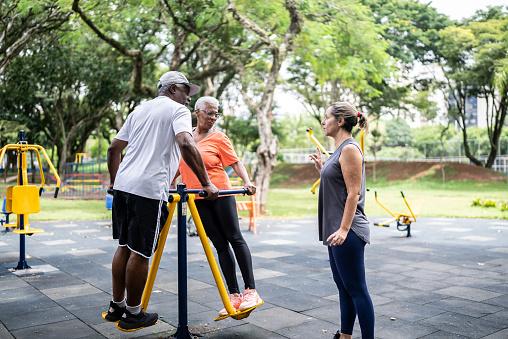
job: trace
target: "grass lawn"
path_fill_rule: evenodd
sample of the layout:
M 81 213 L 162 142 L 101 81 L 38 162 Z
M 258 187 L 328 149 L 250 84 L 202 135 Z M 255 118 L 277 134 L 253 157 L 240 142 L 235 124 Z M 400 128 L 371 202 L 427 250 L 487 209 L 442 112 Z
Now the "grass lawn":
M 508 183 L 448 182 L 445 186 L 437 181 L 421 181 L 392 183 L 381 182 L 367 184 L 370 190 L 367 194 L 366 211 L 369 217 L 389 217 L 374 201 L 374 189 L 378 192 L 380 200 L 389 208 L 395 211 L 405 212 L 406 208 L 400 195 L 400 190 L 403 190 L 417 217 L 455 217 L 478 218 L 495 218 L 508 219 L 508 211 L 502 212 L 497 208 L 470 207 L 474 198 L 489 199 L 497 201 L 508 201 Z M 41 200 L 41 213 L 31 216 L 31 220 L 98 220 L 111 218 L 111 212 L 106 210 L 104 201 L 84 200 L 69 200 L 45 198 Z M 310 193 L 309 187 L 288 189 L 275 187 L 270 190 L 269 197 L 268 216 L 284 218 L 313 217 L 317 212 L 317 196 Z M 245 211 L 241 215 L 247 215 Z
M 59 198 L 55 199 L 47 197 L 42 199 L 41 200 L 41 212 L 32 216 L 31 215 L 31 220 L 58 220 L 62 221 L 85 220 L 96 220 L 111 219 L 111 212 L 105 209 L 105 200 L 97 201 L 99 200 L 65 200 Z
M 508 183 L 449 182 L 444 185 L 440 182 L 419 180 L 420 181 L 368 183 L 367 187 L 371 190 L 367 192 L 366 211 L 367 215 L 373 217 L 389 217 L 385 211 L 375 202 L 374 191 L 378 192 L 379 200 L 390 209 L 395 212 L 408 212 L 399 191 L 404 191 L 406 197 L 417 217 L 454 217 L 477 218 L 497 218 L 508 219 L 508 211 L 503 212 L 498 208 L 470 207 L 473 199 L 478 198 L 495 200 L 499 206 L 499 201 L 508 202 Z M 293 217 L 312 216 L 316 215 L 317 195 L 312 195 L 308 187 L 291 189 L 277 188 L 271 189 L 269 195 L 269 215 L 276 217 Z

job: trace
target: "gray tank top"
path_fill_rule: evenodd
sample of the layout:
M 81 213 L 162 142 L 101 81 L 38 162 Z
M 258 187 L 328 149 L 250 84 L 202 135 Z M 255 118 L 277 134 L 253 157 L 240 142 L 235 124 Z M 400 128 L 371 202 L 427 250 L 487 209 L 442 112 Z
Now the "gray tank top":
M 321 172 L 321 178 L 319 190 L 318 211 L 319 239 L 325 245 L 327 245 L 326 240 L 330 235 L 339 229 L 343 215 L 347 195 L 347 191 L 339 160 L 342 151 L 345 146 L 351 144 L 355 145 L 361 153 L 358 143 L 352 137 L 344 141 L 323 165 Z M 362 153 L 362 181 L 361 185 L 360 196 L 355 214 L 353 218 L 350 230 L 354 232 L 358 237 L 367 243 L 370 243 L 370 237 L 369 222 L 364 212 L 365 198 L 365 164 Z

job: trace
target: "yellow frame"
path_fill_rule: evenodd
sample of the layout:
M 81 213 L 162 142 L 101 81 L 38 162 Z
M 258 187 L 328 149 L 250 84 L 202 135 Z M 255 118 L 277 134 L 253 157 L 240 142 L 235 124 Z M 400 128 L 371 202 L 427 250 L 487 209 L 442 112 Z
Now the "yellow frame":
M 375 226 L 388 227 L 391 222 L 398 221 L 402 224 L 409 225 L 413 222 L 416 222 L 416 217 L 405 196 L 402 191 L 400 192 L 403 198 L 405 204 L 409 211 L 409 214 L 405 213 L 394 212 L 389 209 L 383 204 L 381 202 L 378 198 L 377 190 L 374 193 L 376 203 L 389 214 L 394 218 L 383 222 L 374 224 Z
M 6 209 L 11 212 L 12 212 L 13 205 L 19 206 L 29 204 L 30 202 L 26 202 L 23 204 L 13 204 L 13 198 L 22 196 L 30 200 L 32 205 L 33 204 L 37 205 L 26 213 L 14 213 L 18 215 L 16 224 L 12 223 L 3 225 L 6 227 L 14 227 L 18 228 L 13 233 L 31 235 L 35 233 L 42 233 L 43 230 L 35 228 L 31 228 L 29 222 L 29 214 L 40 209 L 39 201 L 34 201 L 40 197 L 34 196 L 33 191 L 23 194 L 14 194 L 14 190 L 18 187 L 30 190 L 24 186 L 35 186 L 28 184 L 28 180 L 27 161 L 26 157 L 28 152 L 34 152 L 36 155 L 39 168 L 39 172 L 41 180 L 41 184 L 39 190 L 43 189 L 45 184 L 45 178 L 43 170 L 42 162 L 40 153 L 42 153 L 51 171 L 55 176 L 57 182 L 55 186 L 59 189 L 61 182 L 60 178 L 50 159 L 45 150 L 41 145 L 29 144 L 25 142 L 21 142 L 16 144 L 8 144 L 1 148 L 0 149 L 0 163 L 1 165 L 5 154 L 9 149 L 17 152 L 17 166 L 19 166 L 19 157 L 21 157 L 22 162 L 21 173 L 21 178 L 19 173 L 17 179 L 17 186 L 12 186 L 7 189 L 7 202 Z M 21 229 L 19 214 L 24 216 L 23 230 Z M 22 179 L 23 184 L 21 184 L 21 180 Z
M 238 311 L 232 306 L 217 263 L 214 256 L 205 231 L 195 203 L 195 194 L 189 194 L 187 203 L 193 219 L 203 248 L 218 290 L 221 299 L 228 314 L 224 316 L 218 316 L 214 321 L 222 320 L 229 317 L 238 320 L 248 317 L 253 310 L 264 303 L 263 299 L 258 305 L 243 311 Z M 154 283 L 157 273 L 172 219 L 177 204 L 180 200 L 180 196 L 175 194 L 172 201 L 168 207 L 169 211 L 169 215 L 160 236 L 158 245 L 152 261 L 143 293 L 141 304 L 142 309 L 146 311 L 148 306 Z

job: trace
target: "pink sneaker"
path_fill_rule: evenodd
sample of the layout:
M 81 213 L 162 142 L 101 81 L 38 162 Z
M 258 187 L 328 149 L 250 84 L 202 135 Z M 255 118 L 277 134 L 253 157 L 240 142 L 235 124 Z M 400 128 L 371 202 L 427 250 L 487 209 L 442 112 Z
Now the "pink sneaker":
M 243 294 L 243 300 L 239 306 L 239 310 L 241 311 L 257 306 L 260 302 L 261 304 L 261 299 L 255 289 L 246 289 Z
M 243 298 L 242 294 L 234 293 L 235 294 L 230 294 L 229 296 L 231 304 L 234 309 L 238 310 L 243 300 Z M 228 313 L 226 309 L 224 307 L 223 309 L 219 311 L 219 315 L 222 316 L 228 315 Z

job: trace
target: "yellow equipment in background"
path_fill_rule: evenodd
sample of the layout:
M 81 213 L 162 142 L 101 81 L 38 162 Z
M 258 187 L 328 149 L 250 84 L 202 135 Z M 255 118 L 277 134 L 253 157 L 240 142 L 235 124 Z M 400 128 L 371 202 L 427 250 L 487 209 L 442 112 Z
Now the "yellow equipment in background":
M 27 215 L 40 212 L 40 196 L 44 190 L 45 178 L 40 153 L 42 153 L 51 171 L 54 175 L 56 179 L 56 188 L 54 197 L 57 197 L 60 184 L 60 179 L 57 172 L 43 147 L 35 144 L 28 144 L 26 140 L 24 131 L 20 131 L 19 136 L 19 140 L 17 144 L 7 144 L 0 149 L 0 165 L 7 151 L 15 151 L 17 155 L 17 185 L 7 187 L 6 196 L 6 213 L 13 213 L 17 215 L 16 223 L 10 223 L 4 224 L 4 227 L 10 227 L 15 228 L 14 233 L 20 234 L 20 258 L 16 269 L 23 269 L 30 268 L 26 262 L 25 257 L 25 235 L 32 235 L 35 233 L 42 233 L 44 230 L 30 227 Z M 36 156 L 39 168 L 40 180 L 40 187 L 28 183 L 27 156 L 27 152 L 33 152 Z
M 320 152 L 324 154 L 329 158 L 330 154 L 323 146 L 319 141 L 314 135 L 312 128 L 307 128 L 306 130 L 308 139 L 314 144 L 316 145 Z M 364 153 L 365 139 L 365 130 L 361 129 L 363 130 L 360 130 L 359 138 L 359 142 L 362 153 Z M 320 179 L 317 179 L 313 184 L 311 187 L 311 191 L 314 195 L 320 183 Z
M 374 223 L 375 226 L 386 227 L 390 227 L 390 223 L 396 222 L 397 230 L 404 232 L 405 231 L 407 232 L 406 237 L 411 237 L 411 223 L 416 221 L 416 217 L 405 196 L 403 192 L 400 192 L 405 204 L 410 212 L 408 213 L 400 213 L 394 212 L 390 210 L 383 204 L 379 200 L 377 192 L 375 190 L 375 200 L 377 204 L 394 218 L 378 223 Z

